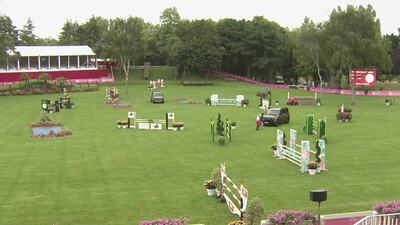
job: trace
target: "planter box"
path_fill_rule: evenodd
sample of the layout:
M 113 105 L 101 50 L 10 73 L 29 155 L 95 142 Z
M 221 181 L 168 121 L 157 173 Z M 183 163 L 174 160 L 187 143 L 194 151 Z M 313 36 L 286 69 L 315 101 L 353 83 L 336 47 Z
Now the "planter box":
M 32 128 L 32 131 L 33 135 L 47 135 L 51 133 L 57 134 L 55 133 L 60 133 L 64 130 L 62 126 L 55 126 L 53 127 L 38 127 Z
M 207 195 L 210 196 L 216 196 L 216 189 L 206 189 L 207 191 Z
M 316 173 L 316 169 L 308 169 L 309 175 L 315 175 Z

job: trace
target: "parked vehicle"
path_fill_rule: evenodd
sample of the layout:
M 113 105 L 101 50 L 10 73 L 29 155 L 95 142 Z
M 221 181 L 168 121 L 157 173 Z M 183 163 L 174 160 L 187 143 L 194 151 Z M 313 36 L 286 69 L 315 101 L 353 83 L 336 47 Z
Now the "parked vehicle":
M 285 81 L 283 77 L 284 76 L 278 75 L 276 76 L 275 77 L 275 83 L 278 84 L 285 84 Z
M 151 102 L 154 103 L 164 103 L 164 96 L 161 92 L 157 91 L 152 91 L 151 96 Z
M 262 121 L 264 125 L 277 126 L 280 124 L 289 123 L 290 119 L 290 116 L 288 108 L 284 107 L 282 108 L 272 108 L 266 111 L 268 112 L 263 116 L 263 121 Z

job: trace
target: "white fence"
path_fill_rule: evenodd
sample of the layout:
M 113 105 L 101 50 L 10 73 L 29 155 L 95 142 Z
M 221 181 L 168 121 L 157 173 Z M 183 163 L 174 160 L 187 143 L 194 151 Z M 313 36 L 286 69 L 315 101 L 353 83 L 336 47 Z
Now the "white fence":
M 400 213 L 395 213 L 391 214 L 379 214 L 368 216 L 367 216 L 356 223 L 353 225 L 400 225 Z

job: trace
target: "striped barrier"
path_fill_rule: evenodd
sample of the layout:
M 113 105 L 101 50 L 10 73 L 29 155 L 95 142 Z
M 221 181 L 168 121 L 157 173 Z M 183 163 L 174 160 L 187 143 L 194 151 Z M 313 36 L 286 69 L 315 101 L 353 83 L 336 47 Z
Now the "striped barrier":
M 238 187 L 234 184 L 232 180 L 227 176 L 225 164 L 221 163 L 220 170 L 221 174 L 222 186 L 221 196 L 222 195 L 226 201 L 228 208 L 232 214 L 238 215 L 242 220 L 247 207 L 248 197 L 248 192 L 244 187 L 242 184 Z

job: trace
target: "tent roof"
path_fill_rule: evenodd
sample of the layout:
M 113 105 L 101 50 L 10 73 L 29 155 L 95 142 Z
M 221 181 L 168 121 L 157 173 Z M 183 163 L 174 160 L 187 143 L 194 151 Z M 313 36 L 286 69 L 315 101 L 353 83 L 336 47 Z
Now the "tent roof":
M 35 56 L 67 56 L 88 55 L 95 55 L 95 54 L 89 46 L 83 45 L 85 46 L 15 46 L 15 52 L 18 52 L 22 57 Z

